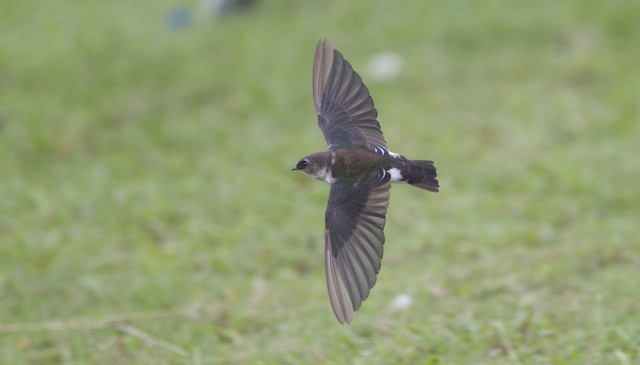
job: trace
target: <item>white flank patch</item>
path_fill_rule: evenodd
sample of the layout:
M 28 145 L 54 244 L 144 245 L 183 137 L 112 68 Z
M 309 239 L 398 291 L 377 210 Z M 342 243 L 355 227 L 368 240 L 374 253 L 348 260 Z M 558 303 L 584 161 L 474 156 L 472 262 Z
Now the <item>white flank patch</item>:
M 404 178 L 403 177 L 401 173 L 401 170 L 397 168 L 392 168 L 386 171 L 391 175 L 391 181 L 400 181 Z

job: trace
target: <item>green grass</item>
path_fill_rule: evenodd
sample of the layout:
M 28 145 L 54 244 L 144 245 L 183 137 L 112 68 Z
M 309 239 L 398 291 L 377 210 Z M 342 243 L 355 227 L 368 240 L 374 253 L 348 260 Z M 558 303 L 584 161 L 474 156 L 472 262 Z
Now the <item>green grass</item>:
M 197 2 L 185 3 L 197 14 L 191 27 L 181 31 L 170 30 L 165 19 L 176 2 L 68 2 L 13 1 L 0 12 L 0 349 L 0 363 L 13 364 L 632 364 L 640 364 L 640 193 L 639 4 L 631 1 L 446 2 L 336 1 L 262 1 L 251 13 L 210 22 L 198 12 Z M 310 70 L 317 39 L 328 36 L 361 73 L 374 98 L 389 147 L 410 157 L 436 160 L 442 191 L 434 195 L 406 186 L 394 186 L 388 215 L 386 255 L 377 284 L 350 326 L 340 326 L 331 313 L 324 282 L 322 228 L 327 185 L 288 171 L 301 156 L 325 147 L 312 111 Z M 401 75 L 391 81 L 375 81 L 367 71 L 367 60 L 385 50 L 399 53 L 406 63 Z M 413 296 L 413 305 L 405 311 L 388 312 L 389 303 L 402 292 Z

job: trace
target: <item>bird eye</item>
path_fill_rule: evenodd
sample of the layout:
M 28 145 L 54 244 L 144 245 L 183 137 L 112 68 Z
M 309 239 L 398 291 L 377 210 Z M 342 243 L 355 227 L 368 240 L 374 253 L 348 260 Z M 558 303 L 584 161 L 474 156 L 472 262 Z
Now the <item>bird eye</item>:
M 298 168 L 301 169 L 303 169 L 307 167 L 308 163 L 308 161 L 306 160 L 301 160 L 298 164 Z

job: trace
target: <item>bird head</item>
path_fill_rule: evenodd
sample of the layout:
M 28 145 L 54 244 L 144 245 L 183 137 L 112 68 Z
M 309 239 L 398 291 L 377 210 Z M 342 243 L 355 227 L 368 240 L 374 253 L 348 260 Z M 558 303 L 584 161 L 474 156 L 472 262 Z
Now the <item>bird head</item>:
M 320 180 L 324 180 L 330 182 L 331 178 L 331 167 L 332 157 L 331 153 L 327 151 L 328 152 L 320 152 L 308 155 L 299 160 L 296 165 L 292 170 L 300 170 L 306 174 Z

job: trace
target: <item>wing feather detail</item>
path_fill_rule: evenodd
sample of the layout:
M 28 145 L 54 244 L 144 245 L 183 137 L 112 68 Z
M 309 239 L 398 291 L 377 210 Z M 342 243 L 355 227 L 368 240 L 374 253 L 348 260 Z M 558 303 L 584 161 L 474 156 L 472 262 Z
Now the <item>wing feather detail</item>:
M 361 78 L 348 61 L 346 61 L 340 52 L 335 49 L 327 39 L 321 39 L 318 44 L 315 52 L 312 80 L 312 85 L 314 105 L 318 119 L 318 123 L 330 148 L 367 147 L 371 145 L 386 147 L 386 143 L 377 118 L 377 112 L 368 90 Z
M 361 186 L 340 180 L 332 184 L 326 213 L 325 246 L 325 266 L 329 298 L 336 317 L 340 323 L 350 323 L 354 313 L 368 296 L 376 281 L 383 255 L 385 217 L 388 205 L 390 182 L 375 186 Z

